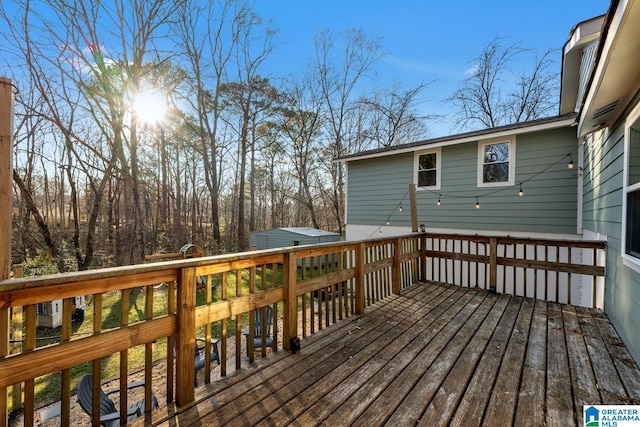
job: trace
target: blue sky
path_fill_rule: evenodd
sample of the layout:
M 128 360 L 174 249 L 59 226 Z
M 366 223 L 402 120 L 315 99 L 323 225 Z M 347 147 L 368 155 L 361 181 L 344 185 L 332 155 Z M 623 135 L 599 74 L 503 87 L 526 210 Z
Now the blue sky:
M 511 42 L 521 42 L 522 46 L 538 50 L 541 54 L 550 49 L 557 49 L 554 55 L 558 72 L 560 71 L 560 50 L 566 41 L 572 27 L 581 21 L 606 13 L 610 3 L 605 0 L 533 0 L 529 1 L 463 0 L 438 1 L 430 0 L 323 0 L 256 0 L 254 8 L 266 21 L 270 20 L 279 31 L 277 38 L 279 47 L 270 60 L 269 66 L 274 75 L 283 75 L 302 69 L 307 60 L 313 55 L 313 37 L 320 30 L 328 28 L 336 32 L 359 27 L 368 35 L 381 37 L 387 56 L 376 68 L 382 85 L 397 79 L 407 87 L 416 85 L 422 81 L 434 81 L 425 94 L 427 99 L 422 108 L 426 112 L 450 115 L 451 111 L 442 101 L 460 86 L 471 66 L 470 61 L 498 34 Z M 451 117 L 441 122 L 428 124 L 432 137 L 451 133 L 453 126 Z M 527 64 L 514 64 L 514 67 L 527 68 Z

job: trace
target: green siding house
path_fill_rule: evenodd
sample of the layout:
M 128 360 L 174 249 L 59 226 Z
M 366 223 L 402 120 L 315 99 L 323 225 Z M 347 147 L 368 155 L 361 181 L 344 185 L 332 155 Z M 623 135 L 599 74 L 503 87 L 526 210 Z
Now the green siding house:
M 575 113 L 481 131 L 462 134 L 360 153 L 342 158 L 348 169 L 347 192 L 346 238 L 350 240 L 370 237 L 379 234 L 385 235 L 406 233 L 411 227 L 408 190 L 411 184 L 416 184 L 416 202 L 419 222 L 431 231 L 448 232 L 516 234 L 522 236 L 539 236 L 543 234 L 555 237 L 574 237 L 579 233 L 578 168 L 568 168 L 573 159 L 578 160 L 579 147 L 573 124 L 576 118 Z
M 576 129 L 584 161 L 581 184 L 583 236 L 588 239 L 603 239 L 607 241 L 607 250 L 604 304 L 608 316 L 625 342 L 636 361 L 640 360 L 640 1 L 614 1 L 595 30 L 591 21 L 579 24 L 573 30 L 565 47 L 563 69 L 578 69 L 587 54 L 593 57 L 591 68 L 573 79 L 578 83 L 578 96 L 574 108 L 568 102 L 560 107 L 562 112 L 573 108 L 579 113 Z M 568 91 L 564 91 L 566 80 L 572 78 L 564 73 L 562 97 L 568 97 Z
M 411 231 L 409 185 L 415 185 L 418 220 L 428 231 L 471 234 L 496 234 L 526 237 L 572 238 L 607 241 L 603 307 L 636 361 L 640 361 L 640 198 L 640 0 L 612 1 L 607 14 L 580 23 L 572 28 L 563 50 L 559 116 L 539 120 L 416 142 L 353 154 L 339 159 L 347 167 L 346 240 L 403 234 Z

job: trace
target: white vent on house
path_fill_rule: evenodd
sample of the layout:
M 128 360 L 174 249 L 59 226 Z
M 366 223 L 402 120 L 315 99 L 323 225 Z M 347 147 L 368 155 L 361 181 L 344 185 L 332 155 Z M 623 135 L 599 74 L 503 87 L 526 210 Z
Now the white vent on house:
M 617 100 L 605 106 L 598 109 L 594 112 L 593 119 L 596 119 L 613 111 L 617 106 L 620 100 L 620 99 Z

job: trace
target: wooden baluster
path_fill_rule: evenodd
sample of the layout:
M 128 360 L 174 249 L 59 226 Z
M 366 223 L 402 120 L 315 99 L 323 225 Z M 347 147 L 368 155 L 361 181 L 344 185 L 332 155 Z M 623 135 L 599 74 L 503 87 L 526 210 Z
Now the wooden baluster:
M 174 333 L 167 337 L 167 349 L 166 347 L 167 355 L 166 357 L 167 361 L 167 374 L 166 389 L 167 403 L 174 402 L 174 356 L 177 342 L 175 342 L 176 332 L 174 329 Z M 168 288 L 168 314 L 171 316 L 176 314 L 176 285 L 175 281 L 170 281 Z
M 23 328 L 23 306 L 15 306 L 11 308 L 11 333 L 10 338 L 13 342 L 10 346 L 10 354 L 16 354 L 22 352 Z M 23 408 L 22 397 L 22 384 L 17 384 L 12 387 L 12 411 L 13 411 Z M 23 277 L 23 266 L 19 264 L 13 267 L 13 277 L 14 279 Z
M 393 242 L 393 257 L 392 280 L 392 290 L 393 294 L 400 295 L 402 286 L 401 279 L 401 264 L 402 241 L 400 238 L 396 238 Z
M 92 408 L 100 408 L 100 395 L 99 391 L 101 375 L 101 359 L 99 358 L 92 361 L 92 376 L 93 380 L 92 395 Z M 93 295 L 93 309 L 92 330 L 94 335 L 98 335 L 102 330 L 102 294 L 98 293 Z M 92 411 L 92 426 L 100 426 L 100 410 Z
M 241 358 L 242 354 L 241 350 L 242 340 L 239 338 L 242 337 L 242 330 L 241 326 L 242 319 L 241 314 L 237 314 L 235 318 L 235 358 L 236 370 L 239 370 L 241 367 Z M 236 287 L 235 292 L 237 298 L 242 295 L 242 273 L 240 269 L 237 269 L 235 276 Z M 249 312 L 249 318 L 253 317 L 253 313 Z
M 297 304 L 296 306 L 297 271 L 296 252 L 290 252 L 285 254 L 284 259 L 283 295 L 284 299 L 283 303 L 284 307 L 283 318 L 283 346 L 286 351 L 290 351 L 290 339 L 297 337 Z M 277 324 L 277 313 L 274 313 L 274 324 Z M 276 337 L 275 332 L 274 328 L 274 337 Z
M 496 292 L 497 286 L 497 240 L 495 237 L 491 237 L 489 241 L 489 249 L 490 253 L 489 256 L 490 260 L 489 269 L 489 289 Z
M 365 247 L 364 243 L 359 243 L 355 251 L 355 295 L 356 299 L 355 306 L 356 313 L 360 315 L 364 314 L 365 304 L 365 274 L 364 276 L 365 268 Z
M 152 410 L 152 401 L 151 397 L 152 393 L 153 344 L 153 342 L 147 342 L 145 345 L 145 365 L 144 369 L 145 373 L 145 412 L 147 413 Z M 145 320 L 152 320 L 154 315 L 153 310 L 154 285 L 147 285 L 145 288 Z
M 25 332 L 24 351 L 28 352 L 36 348 L 36 329 L 37 323 L 36 304 L 30 304 L 25 307 Z M 35 401 L 35 382 L 33 378 L 24 382 L 24 403 L 25 425 L 33 425 L 34 421 Z

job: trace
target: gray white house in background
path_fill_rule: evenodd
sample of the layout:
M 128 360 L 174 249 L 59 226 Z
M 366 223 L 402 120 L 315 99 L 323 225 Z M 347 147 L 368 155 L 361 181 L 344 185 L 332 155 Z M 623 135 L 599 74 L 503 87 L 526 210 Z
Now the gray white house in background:
M 419 222 L 425 224 L 428 230 L 455 233 L 504 234 L 521 237 L 563 237 L 607 240 L 603 301 L 605 311 L 636 361 L 640 361 L 640 204 L 640 0 L 612 0 L 607 14 L 580 23 L 572 28 L 563 50 L 559 116 L 531 122 L 412 143 L 350 155 L 337 160 L 345 163 L 347 168 L 346 240 L 408 233 L 411 229 L 407 189 L 409 184 L 416 183 Z
M 258 250 L 314 244 L 332 242 L 336 242 L 340 240 L 340 234 L 308 227 L 288 227 L 284 228 L 276 228 L 268 230 L 256 231 L 250 233 L 249 241 L 250 247 Z

